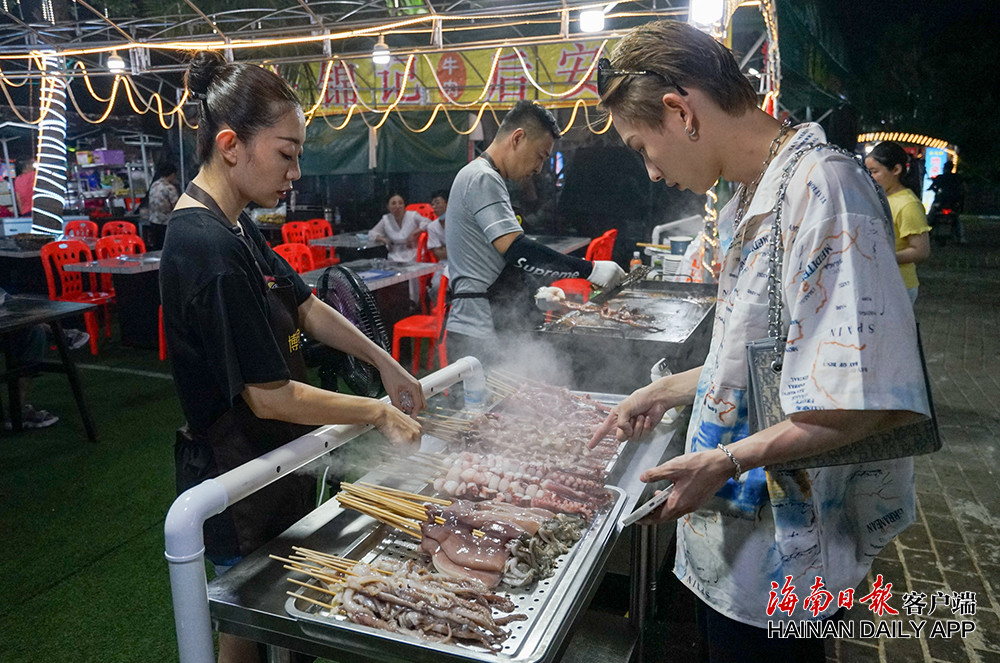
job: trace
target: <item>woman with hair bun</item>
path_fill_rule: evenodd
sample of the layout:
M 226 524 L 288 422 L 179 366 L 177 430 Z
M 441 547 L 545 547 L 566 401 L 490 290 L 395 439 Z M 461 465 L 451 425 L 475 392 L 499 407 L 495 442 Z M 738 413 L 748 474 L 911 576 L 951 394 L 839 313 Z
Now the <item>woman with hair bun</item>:
M 371 424 L 393 442 L 419 441 L 420 426 L 399 407 L 414 415 L 426 405 L 419 383 L 341 315 L 315 297 L 294 270 L 270 248 L 243 210 L 250 201 L 271 208 L 287 195 L 300 175 L 298 163 L 305 138 L 304 116 L 296 95 L 278 75 L 251 64 L 227 64 L 219 54 L 205 51 L 195 55 L 186 76 L 188 88 L 201 107 L 197 153 L 202 166 L 171 214 L 161 261 L 161 291 L 167 345 L 187 426 L 179 432 L 174 454 L 179 492 L 249 461 L 323 424 Z M 315 478 L 291 475 L 233 505 L 205 524 L 206 554 L 220 573 L 308 513 L 314 500 Z M 322 390 L 307 383 L 302 351 L 302 334 L 377 366 L 392 403 Z M 220 633 L 220 661 L 257 661 L 257 644 Z
M 895 236 L 895 254 L 911 303 L 916 301 L 919 283 L 916 272 L 915 263 L 926 260 L 930 254 L 929 227 L 923 205 L 919 199 L 920 183 L 916 169 L 911 167 L 910 157 L 900 145 L 891 141 L 882 141 L 866 155 L 865 164 L 878 184 L 885 190 L 891 210 Z

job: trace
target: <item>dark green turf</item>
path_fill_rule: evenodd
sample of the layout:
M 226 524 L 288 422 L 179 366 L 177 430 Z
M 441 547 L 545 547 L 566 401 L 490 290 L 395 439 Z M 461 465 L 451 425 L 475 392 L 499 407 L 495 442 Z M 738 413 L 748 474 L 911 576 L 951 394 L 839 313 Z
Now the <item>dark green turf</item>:
M 184 421 L 171 379 L 167 362 L 158 362 L 155 351 L 126 348 L 102 338 L 99 356 L 93 358 L 85 348 L 73 352 L 100 439 L 97 445 L 88 442 L 65 376 L 47 373 L 34 381 L 28 401 L 61 417 L 51 428 L 0 435 L 0 598 L 0 663 L 177 661 L 177 651 L 166 562 L 163 557 L 163 519 L 174 498 L 173 433 Z M 159 373 L 161 377 L 109 372 L 108 368 Z
M 96 445 L 88 443 L 65 376 L 47 374 L 35 379 L 29 399 L 34 405 L 57 413 L 62 420 L 50 428 L 3 435 L 0 439 L 0 592 L 0 661 L 176 661 L 162 531 L 163 518 L 174 496 L 172 446 L 174 429 L 183 422 L 171 380 L 81 368 L 81 377 L 101 441 Z M 102 338 L 100 355 L 94 359 L 85 349 L 72 353 L 80 364 L 169 373 L 168 364 L 157 361 L 154 351 L 123 348 Z

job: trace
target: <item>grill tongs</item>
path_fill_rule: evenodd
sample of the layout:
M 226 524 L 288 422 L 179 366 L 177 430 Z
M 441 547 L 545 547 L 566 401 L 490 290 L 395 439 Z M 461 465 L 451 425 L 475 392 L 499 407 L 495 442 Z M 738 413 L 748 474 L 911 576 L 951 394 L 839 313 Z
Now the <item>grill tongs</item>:
M 615 288 L 605 290 L 589 298 L 588 302 L 597 306 L 601 306 L 605 303 L 619 294 L 624 290 L 635 283 L 644 279 L 653 268 L 648 265 L 640 265 L 627 274 Z M 574 332 L 580 329 L 585 329 L 590 333 L 606 334 L 610 333 L 621 335 L 624 339 L 624 330 L 619 328 L 610 329 L 602 326 L 596 326 L 572 324 L 569 331 Z M 579 314 L 579 311 L 571 310 L 544 326 L 551 329 L 562 324 L 575 314 Z
M 619 294 L 625 289 L 637 282 L 645 279 L 652 269 L 650 265 L 639 265 L 627 274 L 618 285 L 614 288 L 602 291 L 598 294 L 591 297 L 588 301 L 598 306 L 602 305 Z

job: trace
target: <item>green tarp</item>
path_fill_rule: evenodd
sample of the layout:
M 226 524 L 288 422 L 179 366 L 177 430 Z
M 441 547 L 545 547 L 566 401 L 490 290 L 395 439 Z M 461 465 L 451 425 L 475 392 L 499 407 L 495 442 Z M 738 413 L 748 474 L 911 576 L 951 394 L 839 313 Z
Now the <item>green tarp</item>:
M 414 133 L 404 125 L 398 114 L 394 112 L 378 131 L 377 148 L 377 171 L 391 173 L 414 172 L 457 172 L 468 160 L 468 137 L 456 132 L 441 112 L 427 131 Z M 333 129 L 343 121 L 335 117 L 328 123 L 321 118 L 315 118 L 307 129 L 307 139 L 303 156 L 300 163 L 303 175 L 336 175 L 361 174 L 369 171 L 369 128 L 356 115 L 343 130 Z M 405 122 L 409 127 L 422 128 L 431 116 L 429 112 L 405 112 Z M 469 127 L 468 113 L 453 113 L 451 119 L 457 128 L 465 130 Z M 380 117 L 370 114 L 366 119 L 371 124 L 376 124 Z

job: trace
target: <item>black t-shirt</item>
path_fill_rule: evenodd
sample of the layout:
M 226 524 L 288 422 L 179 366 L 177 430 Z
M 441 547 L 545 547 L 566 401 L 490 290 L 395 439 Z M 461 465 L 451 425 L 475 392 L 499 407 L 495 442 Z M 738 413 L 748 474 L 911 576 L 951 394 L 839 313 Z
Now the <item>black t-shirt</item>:
M 246 238 L 241 238 L 207 209 L 196 207 L 174 211 L 170 217 L 160 265 L 160 284 L 166 340 L 172 360 L 175 383 L 189 427 L 196 432 L 204 430 L 235 404 L 246 385 L 289 379 L 289 372 L 282 353 L 269 327 L 266 285 L 261 275 L 288 278 L 293 285 L 296 303 L 301 304 L 310 296 L 311 290 L 290 266 L 268 246 L 257 228 L 245 214 L 239 219 Z

